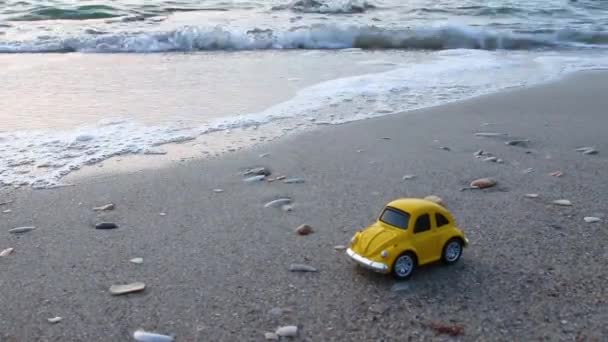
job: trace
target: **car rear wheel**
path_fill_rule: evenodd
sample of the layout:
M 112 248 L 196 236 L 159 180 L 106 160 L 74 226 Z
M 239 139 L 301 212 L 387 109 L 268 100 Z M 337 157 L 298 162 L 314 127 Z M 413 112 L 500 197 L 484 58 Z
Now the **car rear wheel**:
M 393 267 L 393 274 L 395 278 L 402 280 L 406 279 L 410 277 L 414 271 L 416 267 L 416 259 L 412 252 L 406 252 L 398 257 L 395 261 Z
M 442 258 L 445 264 L 452 264 L 458 261 L 462 255 L 463 247 L 463 242 L 459 239 L 456 238 L 449 240 L 446 244 L 443 249 Z

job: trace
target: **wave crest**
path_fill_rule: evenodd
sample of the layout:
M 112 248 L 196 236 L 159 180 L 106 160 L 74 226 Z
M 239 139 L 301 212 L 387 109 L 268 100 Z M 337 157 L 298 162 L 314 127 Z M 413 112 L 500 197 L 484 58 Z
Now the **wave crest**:
M 286 5 L 276 6 L 271 9 L 276 10 L 281 10 L 290 9 L 295 12 L 308 13 L 342 14 L 355 13 L 362 13 L 369 9 L 377 8 L 373 5 L 365 0 L 296 0 Z

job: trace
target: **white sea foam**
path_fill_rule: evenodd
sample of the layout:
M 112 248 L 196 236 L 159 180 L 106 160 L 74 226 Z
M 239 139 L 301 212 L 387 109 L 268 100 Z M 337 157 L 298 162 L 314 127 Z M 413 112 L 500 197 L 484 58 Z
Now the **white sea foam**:
M 92 165 L 112 157 L 127 154 L 162 154 L 163 150 L 159 146 L 164 144 L 186 142 L 209 133 L 270 123 L 290 122 L 290 126 L 284 126 L 288 130 L 305 123 L 336 124 L 378 116 L 400 111 L 420 108 L 488 93 L 511 87 L 523 86 L 551 80 L 567 72 L 582 69 L 608 66 L 608 60 L 602 56 L 585 58 L 564 56 L 554 53 L 543 54 L 490 52 L 486 51 L 453 50 L 431 53 L 426 60 L 416 64 L 399 66 L 386 72 L 349 77 L 327 81 L 301 90 L 290 100 L 273 106 L 262 112 L 217 120 L 198 127 L 189 127 L 177 124 L 161 126 L 146 126 L 129 120 L 109 119 L 92 126 L 83 127 L 70 131 L 34 131 L 0 132 L 0 185 L 31 185 L 35 188 L 56 187 L 64 176 L 87 165 Z

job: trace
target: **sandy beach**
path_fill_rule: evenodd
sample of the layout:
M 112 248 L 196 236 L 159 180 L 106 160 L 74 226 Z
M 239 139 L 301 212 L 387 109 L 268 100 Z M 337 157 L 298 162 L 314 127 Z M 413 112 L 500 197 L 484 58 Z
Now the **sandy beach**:
M 80 179 L 74 186 L 41 191 L 0 187 L 0 211 L 0 249 L 13 248 L 12 254 L 0 258 L 0 341 L 130 341 L 137 328 L 174 336 L 177 341 L 264 341 L 264 333 L 286 325 L 298 325 L 298 341 L 440 341 L 453 339 L 465 341 L 603 341 L 608 335 L 608 248 L 608 156 L 607 71 L 581 73 L 555 83 L 490 95 L 437 107 L 339 125 L 322 127 L 218 157 L 171 164 L 163 168 Z M 399 197 L 441 196 L 472 243 L 456 266 L 426 266 L 405 283 L 358 268 L 335 245 L 346 245 L 354 233 L 372 222 L 386 202 Z M 303 184 L 285 184 L 281 181 L 245 183 L 241 172 L 256 165 L 270 168 L 273 177 L 303 178 Z M 109 286 L 144 281 L 144 292 L 112 297 Z M 473 179 L 492 176 L 499 184 L 491 189 L 462 191 Z M 280 197 L 292 198 L 293 211 L 264 207 L 264 203 Z M 315 273 L 288 272 L 291 263 L 307 264 L 320 270 Z M 455 337 L 440 333 L 437 326 L 462 327 L 464 334 Z M 312 225 L 314 234 L 299 237 L 293 230 L 302 223 Z M 473 156 L 480 149 L 505 161 L 499 164 Z M 105 231 L 93 228 L 98 222 L 115 222 L 119 228 Z M 18 235 L 7 232 L 11 228 L 34 225 L 37 229 Z M 600 154 L 587 156 L 575 149 L 592 145 Z M 111 202 L 116 209 L 97 213 L 91 208 Z M 527 146 L 508 146 L 506 140 L 529 139 Z M 479 137 L 478 132 L 505 133 L 497 137 Z M 573 206 L 557 206 L 552 201 L 568 199 Z M 600 222 L 587 223 L 583 217 L 598 217 Z M 54 325 L 46 320 L 58 316 L 63 319 Z M 128 261 L 137 257 L 144 258 L 140 265 Z M 413 179 L 403 180 L 405 174 L 417 175 Z M 537 198 L 524 197 L 531 193 L 540 194 Z M 561 177 L 549 175 L 559 170 Z

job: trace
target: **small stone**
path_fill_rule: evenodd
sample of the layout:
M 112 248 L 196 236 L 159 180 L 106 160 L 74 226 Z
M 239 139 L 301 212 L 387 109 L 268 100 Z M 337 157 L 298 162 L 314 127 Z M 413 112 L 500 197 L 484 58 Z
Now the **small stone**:
M 279 340 L 279 336 L 275 333 L 271 332 L 266 332 L 264 336 L 266 340 Z
M 95 225 L 95 227 L 96 229 L 105 230 L 118 228 L 118 225 L 114 223 L 110 222 L 102 222 Z
M 10 213 L 13 211 L 10 209 L 6 209 L 8 210 L 4 210 L 3 213 L 8 214 L 6 213 Z
M 12 248 L 8 248 L 3 250 L 0 252 L 0 257 L 5 257 L 9 255 L 13 252 L 14 249 Z
M 93 208 L 94 211 L 109 211 L 114 209 L 115 207 L 115 205 L 111 203 L 108 204 L 96 207 Z
M 424 199 L 438 204 L 441 205 L 443 205 L 443 199 L 438 196 L 434 195 L 430 195 L 425 197 L 424 198 Z
M 508 135 L 506 133 L 490 132 L 478 132 L 474 134 L 476 135 L 474 136 L 485 137 L 491 137 L 504 136 Z
M 305 183 L 305 180 L 300 178 L 291 178 L 290 179 L 286 179 L 282 182 L 284 183 L 287 184 L 300 184 Z
M 311 266 L 302 264 L 291 264 L 289 268 L 289 271 L 294 272 L 317 272 L 319 271 L 315 268 Z
M 527 139 L 523 139 L 525 140 L 512 140 L 505 142 L 506 145 L 513 146 L 518 146 L 527 147 L 528 143 L 531 142 Z
M 523 195 L 528 198 L 538 198 L 539 196 L 539 194 L 534 193 L 531 193 Z
M 411 174 L 407 174 L 403 176 L 402 179 L 403 180 L 410 180 L 416 178 L 416 175 Z
M 146 332 L 142 330 L 139 330 L 134 332 L 134 338 L 136 341 L 143 342 L 170 342 L 175 341 L 173 337 L 150 332 Z
M 256 182 L 264 180 L 266 176 L 264 175 L 257 175 L 255 176 L 249 177 L 244 179 L 243 181 L 249 183 Z
M 482 160 L 485 162 L 497 162 L 498 160 L 498 158 L 493 156 L 492 157 L 488 157 Z
M 57 317 L 49 318 L 47 320 L 48 322 L 54 324 L 59 323 L 62 319 L 62 317 L 56 316 Z
M 572 205 L 571 201 L 564 199 L 559 199 L 561 200 L 556 200 L 552 202 L 553 204 L 561 206 L 572 206 Z
M 451 151 L 451 148 L 446 146 L 442 146 L 438 148 L 445 151 Z
M 221 193 L 225 191 L 222 189 L 217 188 L 212 190 L 214 193 Z
M 124 285 L 112 285 L 109 290 L 112 295 L 120 295 L 137 292 L 143 291 L 145 288 L 145 284 L 141 282 L 137 282 L 133 283 Z
M 268 169 L 264 167 L 259 167 L 251 169 L 250 169 L 245 172 L 244 174 L 245 176 L 252 175 L 258 175 L 269 176 L 271 175 L 271 171 Z
M 268 202 L 265 204 L 264 205 L 265 208 L 278 208 L 291 203 L 293 201 L 289 198 L 280 198 L 272 201 Z
M 342 245 L 337 245 L 333 247 L 334 249 L 338 251 L 342 251 L 346 249 L 346 246 Z
M 563 176 L 563 173 L 560 171 L 556 171 L 549 173 L 549 175 L 555 177 L 559 177 Z
M 297 326 L 282 326 L 284 327 L 279 327 L 275 332 L 276 335 L 284 337 L 293 337 L 297 336 L 298 332 L 298 330 Z
M 483 189 L 495 186 L 497 184 L 496 180 L 495 180 L 491 178 L 482 178 L 474 180 L 470 183 L 470 187 L 473 188 Z
M 134 258 L 129 260 L 131 263 L 138 264 L 142 264 L 143 262 L 143 258 L 139 257 Z
M 306 224 L 303 224 L 298 227 L 295 230 L 298 235 L 308 235 L 312 233 L 313 231 L 312 227 Z
M 159 216 L 166 216 L 167 214 L 163 212 L 161 212 L 160 211 Z
M 584 221 L 588 223 L 592 223 L 599 222 L 602 220 L 598 217 L 584 217 Z M 0 252 L 0 256 L 2 256 L 1 254 Z
M 25 227 L 20 227 L 14 228 L 9 230 L 9 233 L 18 234 L 29 232 L 36 229 L 36 227 L 30 226 L 23 226 Z

